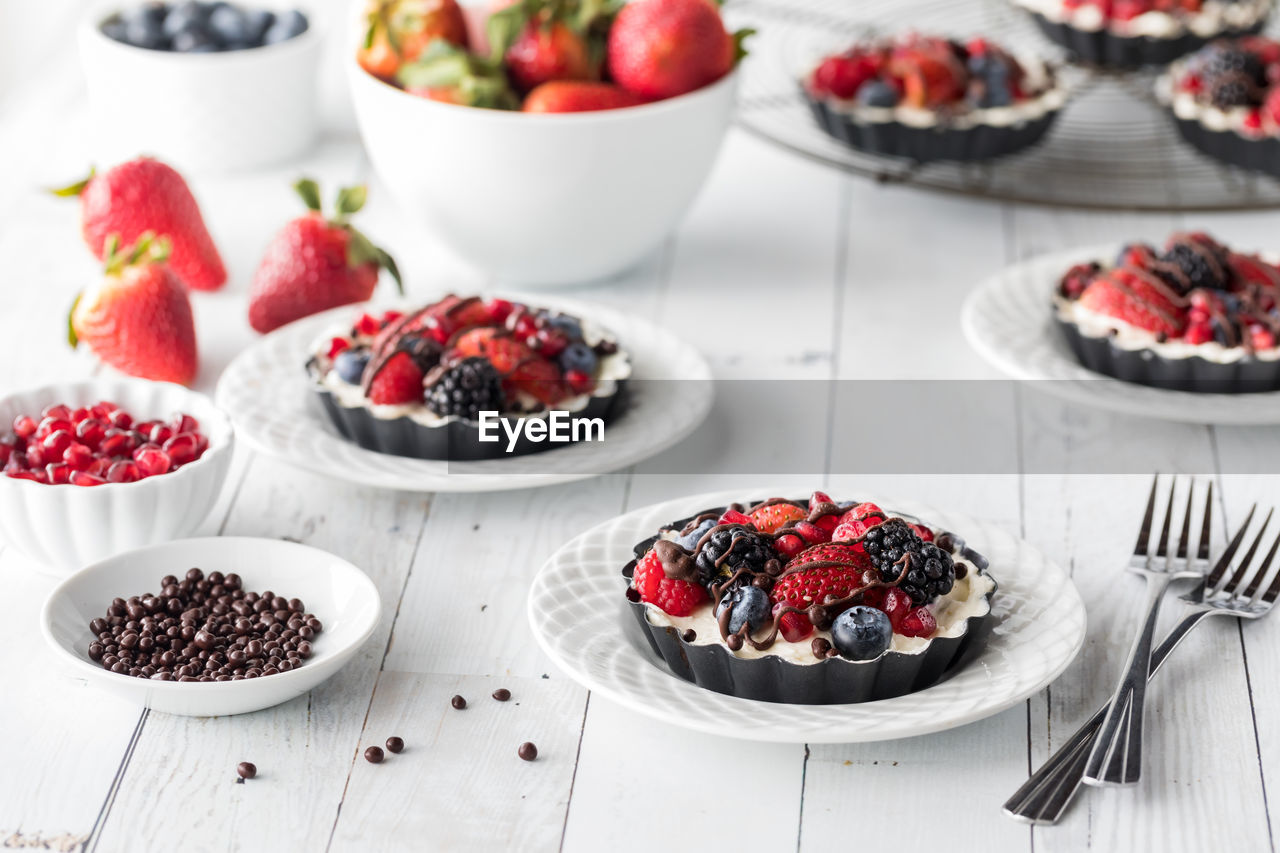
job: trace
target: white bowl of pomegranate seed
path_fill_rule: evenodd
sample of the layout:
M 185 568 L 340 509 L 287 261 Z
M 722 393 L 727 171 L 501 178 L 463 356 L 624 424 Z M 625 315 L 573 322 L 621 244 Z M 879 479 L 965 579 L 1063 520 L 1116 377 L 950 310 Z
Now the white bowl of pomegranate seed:
M 230 422 L 207 397 L 175 384 L 129 379 L 106 379 L 56 384 L 0 397 L 0 540 L 33 559 L 40 567 L 61 575 L 119 552 L 186 536 L 200 525 L 217 499 L 228 472 L 233 450 L 233 430 Z

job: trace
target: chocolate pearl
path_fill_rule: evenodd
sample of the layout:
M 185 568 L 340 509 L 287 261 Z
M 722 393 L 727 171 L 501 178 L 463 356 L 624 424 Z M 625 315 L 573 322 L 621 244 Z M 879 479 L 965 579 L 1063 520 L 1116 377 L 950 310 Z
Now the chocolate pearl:
M 460 695 L 454 695 L 450 700 L 453 708 L 459 710 L 465 709 L 467 705 L 465 698 Z
M 290 610 L 300 613 L 304 612 L 305 608 L 303 602 L 297 598 L 293 598 L 288 601 L 288 606 Z
M 91 659 L 95 661 L 99 661 L 103 658 L 104 652 L 103 647 L 101 643 L 94 643 L 89 646 L 88 654 Z
M 385 743 L 387 751 L 398 754 L 404 749 L 404 743 L 403 739 L 397 736 L 392 736 L 387 739 Z
M 194 584 L 202 580 L 204 576 L 202 571 L 197 568 L 191 568 L 186 574 L 186 580 Z
M 967 568 L 964 564 L 958 563 L 954 567 L 954 576 L 956 580 L 963 580 L 967 575 Z
M 683 631 L 680 635 L 681 639 L 687 643 L 691 643 L 696 639 L 697 635 L 695 629 L 690 628 Z
M 203 651 L 207 650 L 213 647 L 216 639 L 214 635 L 205 630 L 201 630 L 195 634 L 193 641 L 194 645 L 199 649 Z
M 500 702 L 505 702 L 509 700 L 511 696 L 511 694 L 509 690 L 505 688 L 499 688 L 492 693 L 492 698 Z
M 815 637 L 811 643 L 811 650 L 815 658 L 821 659 L 825 659 L 832 648 L 830 643 L 826 638 L 820 637 Z
M 368 762 L 376 764 L 382 762 L 384 758 L 383 750 L 379 747 L 375 746 L 371 746 L 365 750 L 364 755 L 365 758 Z
M 160 583 L 162 587 L 166 587 L 171 585 L 175 585 L 178 583 L 178 579 L 172 575 L 166 575 L 161 579 Z
M 247 762 L 242 762 L 237 765 L 237 774 L 242 779 L 251 779 L 255 778 L 257 771 L 256 767 L 253 763 Z
M 215 570 L 215 571 L 209 573 L 206 579 L 211 585 L 218 585 L 224 583 L 224 575 L 220 572 Z
M 725 641 L 729 649 L 736 652 L 742 648 L 743 644 L 743 640 L 741 636 L 737 634 L 730 634 Z
M 538 751 L 536 745 L 531 742 L 525 742 L 520 745 L 517 752 L 518 756 L 523 760 L 528 761 L 534 761 L 538 755 Z
M 246 653 L 249 657 L 257 657 L 262 653 L 263 645 L 261 641 L 257 639 L 252 639 L 247 645 L 245 649 Z
M 301 658 L 306 659 L 312 655 L 312 647 L 310 643 L 304 641 L 298 645 L 298 649 L 297 650 Z
M 90 630 L 95 634 L 100 634 L 108 630 L 108 625 L 105 619 L 97 618 L 90 623 Z

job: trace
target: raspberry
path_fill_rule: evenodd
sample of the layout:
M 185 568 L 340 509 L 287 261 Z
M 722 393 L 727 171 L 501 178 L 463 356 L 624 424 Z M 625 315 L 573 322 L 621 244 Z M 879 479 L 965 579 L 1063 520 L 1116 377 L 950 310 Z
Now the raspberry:
M 842 524 L 866 518 L 869 516 L 884 516 L 883 510 L 873 503 L 869 502 L 864 502 L 856 505 L 844 513 L 839 520 Z
M 410 355 L 405 352 L 398 352 L 388 359 L 375 374 L 367 395 L 371 402 L 378 405 L 396 405 L 421 402 L 423 398 L 423 374 Z
M 667 577 L 656 551 L 650 550 L 637 562 L 633 576 L 633 585 L 643 601 L 653 604 L 671 616 L 688 616 L 700 605 L 708 600 L 708 593 L 703 587 L 693 582 Z
M 937 629 L 936 619 L 926 607 L 917 607 L 906 614 L 901 623 L 895 630 L 902 635 L 912 637 L 930 637 Z
M 802 520 L 807 517 L 807 511 L 793 504 L 787 503 L 778 503 L 761 507 L 752 512 L 749 517 L 749 521 L 760 531 L 766 533 L 773 533 L 786 524 Z
M 827 95 L 846 100 L 854 97 L 861 85 L 877 73 L 879 62 L 871 57 L 832 56 L 823 61 L 814 72 L 811 85 L 814 93 L 820 96 Z
M 784 557 L 788 558 L 793 557 L 802 551 L 806 546 L 804 540 L 799 536 L 792 534 L 784 534 L 774 541 L 774 546 L 775 550 Z
M 828 533 L 832 533 L 839 524 L 839 517 L 834 514 L 829 514 L 818 517 L 813 523 Z
M 858 522 L 845 522 L 839 524 L 832 532 L 832 541 L 839 542 L 843 542 L 855 540 L 860 536 Z

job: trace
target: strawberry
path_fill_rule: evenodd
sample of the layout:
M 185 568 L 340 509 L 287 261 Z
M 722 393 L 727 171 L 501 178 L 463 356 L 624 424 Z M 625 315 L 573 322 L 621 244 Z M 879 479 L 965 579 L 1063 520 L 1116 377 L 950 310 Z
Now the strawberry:
M 653 604 L 672 616 L 688 616 L 710 597 L 704 587 L 690 581 L 667 577 L 656 551 L 650 550 L 637 562 L 633 576 L 633 584 L 643 601 Z
M 865 553 L 858 547 L 833 542 L 819 544 L 808 547 L 787 563 L 790 566 L 799 564 L 822 563 L 836 563 L 851 570 L 862 571 L 872 567 Z
M 492 327 L 486 327 L 464 332 L 453 345 L 453 349 L 461 356 L 468 357 L 480 356 L 488 359 L 500 374 L 509 374 L 519 365 L 536 357 L 532 350 L 524 344 Z
M 717 6 L 710 0 L 636 0 L 627 4 L 618 12 L 608 36 L 606 61 L 610 77 L 621 87 L 645 99 L 670 98 L 707 86 L 728 74 L 743 54 L 741 43 L 752 31 L 743 30 L 731 35 L 726 31 Z
M 793 504 L 785 503 L 778 503 L 759 508 L 750 514 L 750 521 L 759 531 L 772 534 L 787 523 L 807 519 L 807 511 Z
M 399 405 L 422 402 L 423 396 L 423 373 L 409 353 L 401 351 L 396 353 L 384 362 L 374 375 L 367 394 L 370 401 L 378 405 Z
M 789 606 L 804 610 L 814 604 L 823 604 L 829 595 L 842 600 L 863 585 L 861 570 L 854 568 L 820 567 L 807 569 L 781 577 L 770 592 L 773 606 Z
M 831 541 L 831 532 L 817 525 L 806 520 L 796 523 L 795 528 L 795 532 L 803 538 L 806 543 L 813 544 L 825 543 Z
M 1133 273 L 1120 269 L 1114 269 L 1109 273 L 1096 279 L 1084 290 L 1079 299 L 1080 305 L 1098 313 L 1115 318 L 1134 326 L 1156 332 L 1163 332 L 1171 337 L 1180 337 L 1185 326 L 1185 318 L 1161 291 Z
M 155 159 L 142 157 L 118 165 L 99 175 L 91 173 L 85 180 L 54 192 L 61 197 L 80 196 L 83 238 L 94 255 L 105 262 L 106 239 L 113 234 L 121 245 L 135 245 L 147 231 L 167 238 L 171 247 L 168 265 L 174 274 L 190 288 L 209 291 L 219 289 L 227 279 L 225 267 L 203 220 L 197 203 L 185 181 L 177 171 Z
M 318 184 L 309 179 L 301 179 L 293 186 L 311 212 L 287 223 L 269 245 L 251 283 L 248 320 L 255 330 L 266 333 L 295 320 L 333 307 L 368 300 L 372 295 L 382 268 L 387 268 L 403 293 L 397 266 L 389 254 L 377 247 L 347 222 L 347 217 L 360 210 L 366 199 L 365 187 L 342 189 L 337 196 L 337 217 L 328 221 L 322 215 Z
M 516 391 L 529 394 L 544 404 L 551 405 L 565 397 L 565 388 L 559 368 L 549 361 L 538 357 L 519 365 L 503 379 L 503 389 L 509 393 Z
M 529 20 L 507 49 L 504 55 L 507 70 L 511 80 L 519 91 L 527 93 L 544 83 L 555 81 L 583 81 L 595 79 L 598 75 L 589 59 L 586 40 L 562 21 L 543 21 L 536 19 Z
M 73 347 L 82 341 L 103 361 L 125 373 L 149 379 L 189 384 L 197 374 L 198 362 L 194 323 L 187 289 L 165 262 L 168 251 L 167 240 L 153 241 L 152 235 L 144 234 L 130 250 L 120 250 L 117 239 L 110 237 L 105 242 L 105 278 L 98 284 L 82 292 L 72 307 L 69 325 L 69 341 Z
M 365 37 L 357 53 L 357 61 L 367 72 L 387 81 L 393 80 L 401 65 L 416 61 L 434 40 L 439 39 L 458 46 L 467 46 L 467 32 L 464 16 L 456 0 L 370 0 L 365 11 Z
M 544 83 L 533 89 L 523 101 L 522 111 L 534 113 L 560 113 L 583 112 L 625 108 L 645 103 L 642 99 L 612 84 L 590 81 L 568 81 L 558 80 Z

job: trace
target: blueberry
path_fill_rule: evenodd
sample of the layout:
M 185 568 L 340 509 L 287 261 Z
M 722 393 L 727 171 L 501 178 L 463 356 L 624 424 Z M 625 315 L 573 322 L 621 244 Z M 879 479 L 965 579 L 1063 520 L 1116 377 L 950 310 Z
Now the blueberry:
M 761 589 L 751 585 L 743 585 L 735 588 L 727 595 L 722 598 L 717 610 L 717 616 L 727 607 L 732 607 L 728 623 L 728 633 L 732 634 L 738 632 L 745 625 L 749 625 L 752 632 L 759 630 L 770 620 L 771 607 L 768 594 Z
M 559 355 L 559 362 L 564 371 L 580 371 L 589 375 L 593 373 L 597 364 L 597 357 L 591 347 L 581 341 L 577 341 L 568 345 Z
M 251 9 L 244 12 L 247 35 L 247 45 L 253 47 L 261 46 L 266 33 L 275 20 L 275 14 L 269 10 Z
M 306 31 L 308 24 L 306 17 L 299 10 L 291 10 L 280 14 L 267 30 L 264 37 L 264 44 L 275 44 L 295 37 Z
M 370 352 L 364 348 L 344 350 L 338 354 L 334 360 L 334 368 L 342 379 L 351 384 L 360 384 L 364 370 L 370 359 Z
M 127 28 L 123 21 L 117 16 L 107 20 L 101 26 L 101 30 L 104 35 L 113 40 L 120 42 L 127 42 Z
M 546 321 L 548 325 L 561 331 L 571 339 L 580 339 L 583 337 L 580 323 L 576 318 L 566 315 L 557 315 L 555 316 L 548 316 Z
M 976 103 L 979 108 L 991 108 L 1009 106 L 1013 101 L 1012 91 L 1007 81 L 995 76 L 991 76 L 986 79 Z
M 831 629 L 833 644 L 843 657 L 853 660 L 870 660 L 877 657 L 889 647 L 893 632 L 889 618 L 884 612 L 869 606 L 857 605 L 839 614 Z
M 167 11 L 166 3 L 150 2 L 123 13 L 121 17 L 126 40 L 132 45 L 148 49 L 163 50 L 168 48 L 168 40 L 164 33 L 163 27 Z
M 716 519 L 706 519 L 696 528 L 687 535 L 677 540 L 679 544 L 688 551 L 692 552 L 703 535 L 712 527 L 716 525 Z
M 207 17 L 200 3 L 189 0 L 172 8 L 164 19 L 163 28 L 164 34 L 171 39 L 181 32 L 193 29 L 203 29 L 207 20 Z
M 226 49 L 235 49 L 247 47 L 250 43 L 248 25 L 243 12 L 239 8 L 229 5 L 224 5 L 214 9 L 208 20 L 208 29 Z
M 219 50 L 219 43 L 203 29 L 192 28 L 180 31 L 171 39 L 171 47 L 173 51 L 183 53 L 207 53 Z
M 878 107 L 892 107 L 897 105 L 899 98 L 897 90 L 891 85 L 879 80 L 872 80 L 863 84 L 857 91 L 856 99 L 859 104 Z

